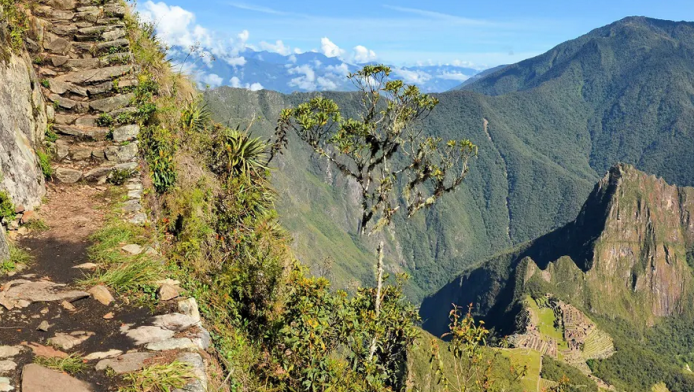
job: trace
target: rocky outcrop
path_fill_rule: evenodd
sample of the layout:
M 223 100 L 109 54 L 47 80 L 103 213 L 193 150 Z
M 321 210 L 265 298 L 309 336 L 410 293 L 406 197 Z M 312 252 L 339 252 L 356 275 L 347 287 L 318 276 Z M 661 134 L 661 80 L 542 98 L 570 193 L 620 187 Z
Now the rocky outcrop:
M 433 333 L 445 332 L 449 307 L 440 304 L 476 304 L 478 314 L 502 321 L 507 328 L 515 328 L 511 318 L 520 307 L 519 300 L 528 292 L 551 294 L 590 313 L 613 319 L 621 319 L 639 326 L 653 325 L 658 318 L 678 315 L 691 311 L 694 298 L 692 258 L 694 247 L 694 188 L 669 185 L 663 180 L 639 171 L 628 165 L 614 166 L 596 186 L 574 222 L 501 255 L 458 277 L 433 296 L 424 301 L 421 310 L 427 328 Z
M 42 143 L 47 125 L 46 107 L 40 89 L 40 84 L 33 70 L 28 54 L 21 55 L 12 53 L 6 62 L 0 62 L 0 122 L 0 189 L 7 191 L 14 203 L 30 209 L 40 204 L 42 198 L 45 194 L 44 177 L 37 159 L 36 151 Z

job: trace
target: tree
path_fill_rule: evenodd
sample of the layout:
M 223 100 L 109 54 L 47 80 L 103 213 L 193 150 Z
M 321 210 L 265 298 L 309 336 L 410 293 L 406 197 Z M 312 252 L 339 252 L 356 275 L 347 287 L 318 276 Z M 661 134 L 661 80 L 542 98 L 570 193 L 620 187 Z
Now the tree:
M 402 80 L 390 80 L 391 69 L 386 66 L 367 66 L 349 77 L 361 93 L 361 112 L 358 118 L 344 118 L 337 104 L 332 100 L 319 96 L 295 107 L 283 110 L 277 126 L 273 154 L 280 153 L 287 144 L 287 133 L 291 129 L 318 154 L 326 158 L 346 176 L 354 180 L 360 186 L 362 213 L 359 231 L 363 234 L 367 233 L 367 226 L 372 220 L 376 220 L 370 232 L 374 232 L 391 223 L 394 215 L 404 203 L 409 218 L 424 207 L 432 206 L 443 194 L 456 190 L 467 174 L 469 158 L 477 153 L 477 147 L 468 140 L 450 140 L 444 143 L 441 138 L 429 136 L 416 123 L 429 114 L 438 103 L 437 99 L 421 93 L 416 86 L 404 84 Z
M 359 234 L 371 234 L 393 223 L 393 216 L 404 207 L 409 218 L 424 208 L 432 206 L 445 194 L 453 191 L 461 184 L 468 172 L 468 160 L 477 153 L 477 147 L 468 140 L 450 140 L 445 142 L 440 138 L 432 136 L 419 126 L 419 121 L 431 113 L 438 103 L 437 98 L 421 93 L 417 87 L 391 78 L 392 69 L 383 65 L 368 65 L 361 70 L 348 76 L 360 92 L 361 101 L 360 114 L 355 118 L 344 118 L 337 104 L 332 100 L 318 96 L 293 108 L 283 110 L 278 122 L 269 160 L 281 153 L 288 143 L 288 134 L 291 130 L 318 155 L 325 158 L 343 174 L 357 183 L 361 192 L 361 217 L 359 223 Z M 377 283 L 373 304 L 376 318 L 380 316 L 384 293 L 383 240 L 377 249 Z M 379 336 L 385 337 L 388 332 L 376 331 L 368 346 L 367 362 L 373 362 L 379 346 Z

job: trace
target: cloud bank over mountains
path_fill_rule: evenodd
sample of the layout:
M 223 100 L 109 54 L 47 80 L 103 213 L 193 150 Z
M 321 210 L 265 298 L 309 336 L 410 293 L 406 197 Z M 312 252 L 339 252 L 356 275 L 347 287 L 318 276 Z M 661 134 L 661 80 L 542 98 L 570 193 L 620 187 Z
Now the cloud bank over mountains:
M 231 36 L 225 36 L 211 31 L 196 23 L 195 14 L 183 8 L 149 0 L 139 5 L 138 10 L 143 21 L 153 23 L 161 41 L 169 47 L 169 55 L 175 66 L 182 72 L 190 74 L 203 87 L 217 88 L 223 85 L 254 90 L 269 89 L 285 93 L 317 91 L 347 91 L 355 89 L 346 78 L 347 73 L 354 72 L 365 64 L 383 61 L 376 52 L 360 44 L 349 50 L 342 48 L 326 36 L 319 39 L 319 48 L 306 51 L 286 44 L 280 39 L 273 42 L 262 41 L 256 45 L 249 44 L 250 32 L 243 30 Z M 423 64 L 407 67 L 393 67 L 393 74 L 409 83 L 416 84 L 425 92 L 437 92 L 451 89 L 479 72 L 471 63 L 455 62 L 451 64 Z

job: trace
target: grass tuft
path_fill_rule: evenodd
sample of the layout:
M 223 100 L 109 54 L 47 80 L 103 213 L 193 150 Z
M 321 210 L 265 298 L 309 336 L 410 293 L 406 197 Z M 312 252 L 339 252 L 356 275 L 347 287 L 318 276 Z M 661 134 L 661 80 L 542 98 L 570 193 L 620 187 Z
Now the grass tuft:
M 26 250 L 19 247 L 14 244 L 10 243 L 9 246 L 10 254 L 10 258 L 4 262 L 0 263 L 0 276 L 16 270 L 18 266 L 23 265 L 27 265 L 33 261 L 33 258 Z
M 50 357 L 52 358 L 39 356 L 34 358 L 34 363 L 38 364 L 45 367 L 74 375 L 83 372 L 86 367 L 83 358 L 76 354 L 72 354 L 64 358 Z
M 129 385 L 119 388 L 119 392 L 169 392 L 183 387 L 194 378 L 191 366 L 177 360 L 167 365 L 155 365 L 147 367 L 137 372 L 126 374 L 123 378 Z
M 164 272 L 164 268 L 163 264 L 147 255 L 140 255 L 117 265 L 111 265 L 109 268 L 98 270 L 96 274 L 82 282 L 89 286 L 99 284 L 105 285 L 120 293 L 137 291 L 142 290 L 146 292 L 152 292 L 156 287 L 155 282 L 163 278 Z

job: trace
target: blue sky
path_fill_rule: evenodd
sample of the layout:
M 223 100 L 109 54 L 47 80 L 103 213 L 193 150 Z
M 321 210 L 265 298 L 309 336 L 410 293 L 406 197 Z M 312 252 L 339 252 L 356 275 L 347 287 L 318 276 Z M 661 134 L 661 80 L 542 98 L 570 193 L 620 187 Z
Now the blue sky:
M 398 65 L 425 63 L 471 63 L 478 67 L 486 67 L 516 62 L 544 52 L 562 42 L 627 16 L 637 15 L 676 20 L 694 20 L 694 6 L 689 0 L 655 1 L 631 0 L 546 1 L 534 0 L 467 1 L 359 0 L 342 1 L 316 0 L 289 1 L 271 0 L 188 0 L 140 1 L 139 7 L 150 13 L 150 18 L 157 22 L 162 34 L 174 43 L 185 43 L 191 40 L 206 41 L 206 45 L 225 46 L 225 50 L 238 52 L 246 46 L 285 53 L 314 50 L 341 55 L 345 58 L 376 60 Z

